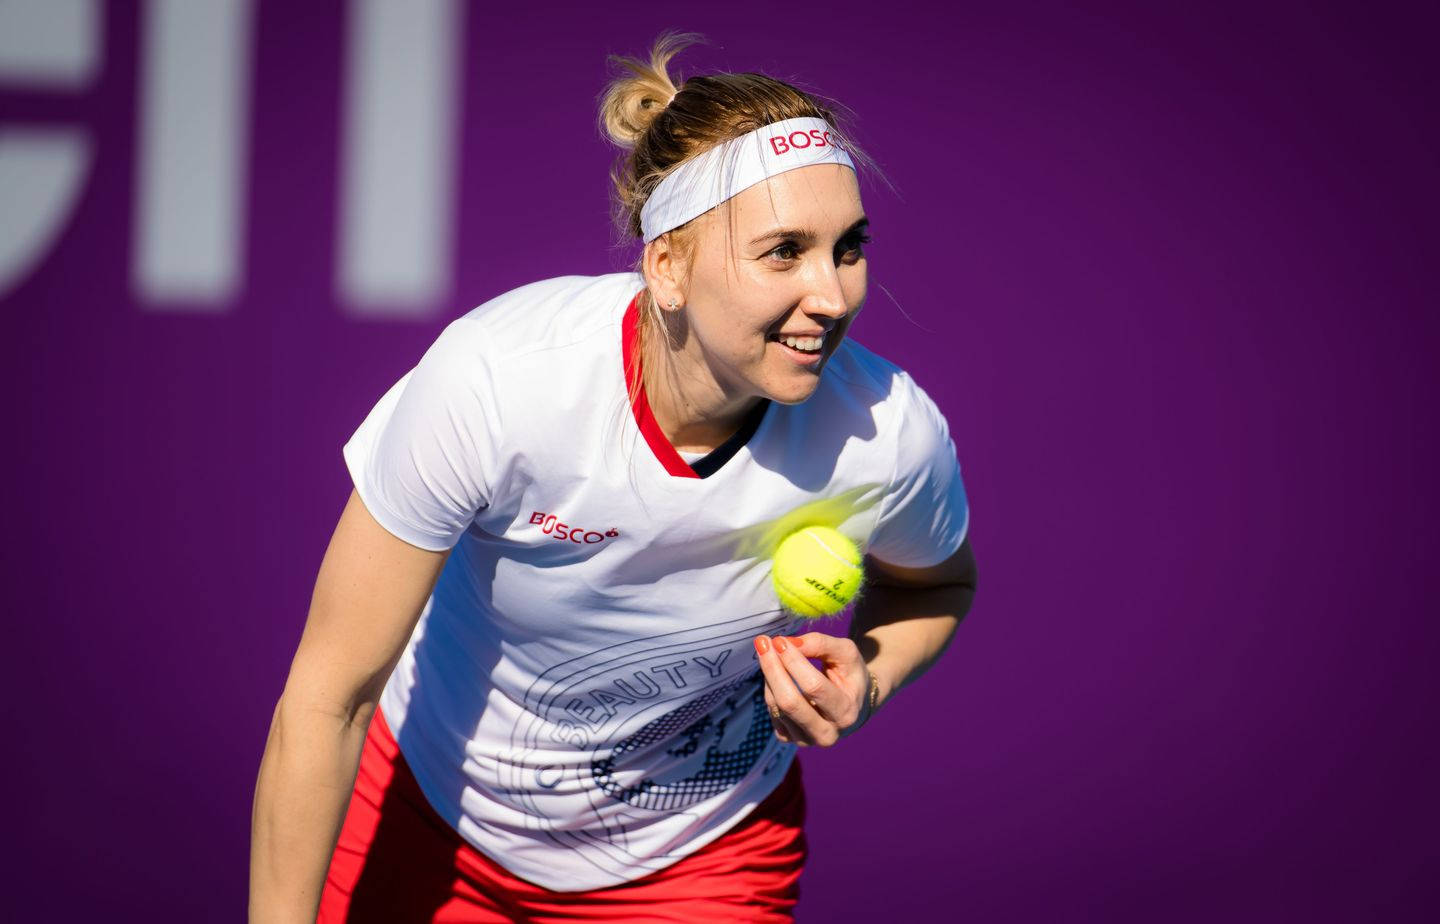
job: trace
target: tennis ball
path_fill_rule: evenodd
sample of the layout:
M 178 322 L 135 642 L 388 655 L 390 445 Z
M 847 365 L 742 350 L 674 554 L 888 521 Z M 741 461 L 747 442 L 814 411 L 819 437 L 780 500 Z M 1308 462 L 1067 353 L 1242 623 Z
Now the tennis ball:
M 837 530 L 822 526 L 809 526 L 787 536 L 778 546 L 772 563 L 772 581 L 779 600 L 786 607 L 800 616 L 812 618 L 838 613 L 851 601 L 863 582 L 862 556 L 855 543 Z

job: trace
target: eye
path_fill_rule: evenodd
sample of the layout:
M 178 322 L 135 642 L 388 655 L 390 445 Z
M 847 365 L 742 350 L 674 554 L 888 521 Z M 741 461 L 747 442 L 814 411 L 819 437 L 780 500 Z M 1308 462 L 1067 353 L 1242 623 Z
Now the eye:
M 786 261 L 793 259 L 795 255 L 798 255 L 798 247 L 792 242 L 785 242 L 772 250 L 769 254 Z M 793 255 L 787 257 L 781 252 L 787 252 Z
M 855 254 L 857 259 L 863 255 L 862 250 L 863 245 L 871 242 L 871 237 L 863 232 L 850 235 L 837 246 L 837 252 L 843 254 Z M 787 241 L 771 250 L 767 255 L 783 262 L 790 262 L 797 258 L 801 249 L 798 244 L 792 241 Z
M 844 253 L 851 253 L 855 254 L 857 259 L 863 255 L 863 245 L 870 243 L 872 238 L 868 235 L 863 233 L 859 233 L 850 237 L 848 246 L 844 248 Z

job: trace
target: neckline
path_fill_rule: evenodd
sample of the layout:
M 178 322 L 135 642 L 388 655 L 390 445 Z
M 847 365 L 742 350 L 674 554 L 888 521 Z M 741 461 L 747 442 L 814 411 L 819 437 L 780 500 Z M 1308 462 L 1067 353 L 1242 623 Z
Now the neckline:
M 641 359 L 638 349 L 639 317 L 638 300 L 643 288 L 633 296 L 624 312 L 621 325 L 622 357 L 627 398 L 633 388 L 635 396 L 631 408 L 636 423 L 649 448 L 668 474 L 681 478 L 700 479 L 708 477 L 721 469 L 754 435 L 763 421 L 772 402 L 764 398 L 745 419 L 738 430 L 714 450 L 692 463 L 686 461 L 672 445 L 655 418 L 643 385 Z

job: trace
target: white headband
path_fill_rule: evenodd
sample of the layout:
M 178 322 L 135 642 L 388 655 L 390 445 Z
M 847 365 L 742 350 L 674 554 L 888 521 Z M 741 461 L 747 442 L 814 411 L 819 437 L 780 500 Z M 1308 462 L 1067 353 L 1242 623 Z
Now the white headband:
M 832 137 L 830 124 L 819 118 L 804 117 L 778 121 L 709 149 L 683 163 L 656 186 L 640 212 L 644 243 L 705 213 L 748 187 L 788 170 L 820 163 L 839 163 L 855 169 L 853 161 Z

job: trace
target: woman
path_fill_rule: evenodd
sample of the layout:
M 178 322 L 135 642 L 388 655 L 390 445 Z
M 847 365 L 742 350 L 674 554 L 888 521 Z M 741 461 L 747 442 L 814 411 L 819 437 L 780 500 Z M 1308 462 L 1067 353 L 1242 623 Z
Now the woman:
M 755 74 L 695 77 L 676 90 L 665 67 L 688 37 L 668 34 L 603 97 L 602 124 L 630 154 L 613 177 L 627 229 L 645 244 L 636 272 L 546 279 L 498 296 L 448 325 L 415 367 L 383 396 L 343 449 L 355 486 L 321 565 L 308 620 L 271 728 L 257 783 L 252 850 L 251 921 L 321 921 L 791 920 L 806 852 L 798 746 L 832 746 L 935 661 L 969 607 L 975 582 L 964 490 L 944 417 L 902 370 L 844 338 L 866 296 L 865 225 L 854 161 L 827 107 L 789 85 Z M 867 549 L 867 585 L 845 638 L 811 630 L 775 601 L 768 559 L 782 537 L 816 522 L 840 529 Z

